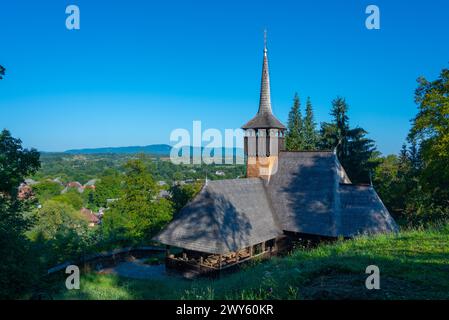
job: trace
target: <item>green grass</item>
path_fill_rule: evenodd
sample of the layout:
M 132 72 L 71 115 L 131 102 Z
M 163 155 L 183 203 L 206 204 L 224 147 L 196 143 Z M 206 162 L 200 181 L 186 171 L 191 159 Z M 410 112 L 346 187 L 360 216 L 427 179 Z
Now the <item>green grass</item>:
M 107 275 L 87 274 L 81 276 L 81 290 L 62 290 L 53 298 L 60 299 L 449 299 L 449 225 L 438 228 L 422 230 L 403 231 L 397 235 L 381 235 L 374 237 L 362 237 L 352 240 L 323 245 L 311 250 L 297 250 L 288 256 L 276 258 L 260 263 L 252 263 L 239 272 L 223 276 L 219 279 L 213 280 L 206 279 L 188 280 L 173 278 L 166 280 L 136 280 Z M 380 290 L 369 290 L 365 289 L 366 267 L 373 264 L 380 268 Z

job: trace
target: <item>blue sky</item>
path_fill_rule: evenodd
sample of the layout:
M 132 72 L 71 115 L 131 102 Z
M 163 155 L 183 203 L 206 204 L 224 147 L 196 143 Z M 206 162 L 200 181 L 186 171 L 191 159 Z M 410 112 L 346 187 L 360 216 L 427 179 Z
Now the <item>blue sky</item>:
M 436 78 L 443 67 L 449 67 L 449 2 L 444 0 L 414 1 L 348 1 L 344 0 L 326 1 L 142 1 L 132 0 L 124 1 L 73 0 L 69 1 L 3 1 L 0 5 L 0 63 L 8 70 L 5 79 L 0 81 L 0 127 L 7 128 L 28 147 L 32 146 L 44 151 L 60 151 L 73 148 L 138 145 L 169 142 L 170 132 L 176 128 L 191 129 L 193 120 L 201 120 L 204 128 L 238 128 L 257 113 L 263 45 L 263 28 L 268 28 L 269 57 L 273 110 L 285 124 L 294 93 L 298 92 L 303 100 L 311 96 L 317 122 L 328 121 L 331 100 L 338 95 L 346 97 L 349 104 L 351 125 L 365 128 L 382 153 L 396 153 L 400 149 L 417 109 L 413 99 L 417 76 L 423 75 L 431 79 Z M 78 5 L 81 12 L 81 29 L 69 31 L 65 27 L 65 7 L 70 4 Z M 381 30 L 365 29 L 365 9 L 370 3 L 379 6 L 381 13 Z

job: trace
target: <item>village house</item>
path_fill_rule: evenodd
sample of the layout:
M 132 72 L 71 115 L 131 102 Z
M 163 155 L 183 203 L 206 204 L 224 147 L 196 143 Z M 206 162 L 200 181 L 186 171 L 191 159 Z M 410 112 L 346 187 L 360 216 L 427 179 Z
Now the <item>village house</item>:
M 20 200 L 25 200 L 29 199 L 34 195 L 31 187 L 28 183 L 24 182 L 25 183 L 21 183 L 18 189 L 18 191 L 17 198 Z
M 76 181 L 72 182 L 68 182 L 64 189 L 61 192 L 61 194 L 67 193 L 70 189 L 75 189 L 80 193 L 82 193 L 84 190 L 83 185 L 80 183 Z
M 335 239 L 339 237 L 350 238 L 357 235 L 396 232 L 398 227 L 372 186 L 352 184 L 344 169 L 340 163 L 334 150 L 326 151 L 309 151 L 287 152 L 284 148 L 284 135 L 286 128 L 273 114 L 271 102 L 267 50 L 266 45 L 264 49 L 259 109 L 256 116 L 242 127 L 245 132 L 244 144 L 247 161 L 246 178 L 214 181 L 207 181 L 200 192 L 185 206 L 168 226 L 153 239 L 167 246 L 166 267 L 181 270 L 188 270 L 198 273 L 214 272 L 229 268 L 255 257 L 268 257 L 286 249 L 290 243 L 296 239 Z M 170 254 L 170 247 L 182 248 L 179 254 Z
M 96 188 L 95 183 L 96 185 L 97 179 L 92 179 L 88 181 L 88 182 L 84 184 L 83 189 L 84 190 L 88 189 L 95 190 Z
M 100 217 L 95 214 L 92 210 L 86 208 L 82 208 L 80 211 L 81 214 L 84 219 L 88 222 L 88 226 L 91 227 L 93 227 L 99 224 L 101 220 L 100 221 Z

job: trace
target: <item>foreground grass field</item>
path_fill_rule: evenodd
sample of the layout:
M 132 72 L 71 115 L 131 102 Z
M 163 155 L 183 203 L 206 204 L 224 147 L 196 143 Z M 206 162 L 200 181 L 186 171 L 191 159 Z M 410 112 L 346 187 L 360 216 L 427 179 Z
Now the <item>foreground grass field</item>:
M 224 276 L 216 280 L 200 279 L 192 281 L 174 278 L 164 281 L 127 279 L 109 275 L 86 274 L 81 276 L 81 290 L 62 290 L 53 298 L 60 299 L 449 299 L 449 224 L 441 227 L 428 230 L 405 231 L 395 235 L 382 235 L 370 238 L 366 237 L 324 245 L 310 250 L 297 250 L 288 256 L 246 266 L 242 271 Z M 380 290 L 366 290 L 365 285 L 366 276 L 365 270 L 368 265 L 377 265 L 381 271 Z

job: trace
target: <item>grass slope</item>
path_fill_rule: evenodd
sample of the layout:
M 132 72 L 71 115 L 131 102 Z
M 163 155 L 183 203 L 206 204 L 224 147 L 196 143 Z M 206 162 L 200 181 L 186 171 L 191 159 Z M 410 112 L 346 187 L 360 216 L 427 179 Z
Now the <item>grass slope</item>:
M 381 235 L 374 237 L 363 237 L 352 240 L 323 245 L 311 250 L 297 250 L 288 256 L 247 266 L 240 272 L 224 276 L 217 280 L 199 279 L 192 281 L 173 278 L 166 281 L 125 279 L 114 276 L 90 274 L 81 277 L 81 290 L 63 290 L 54 298 L 61 299 L 449 299 L 449 224 L 437 229 L 405 231 L 397 235 Z M 373 264 L 380 268 L 380 290 L 369 290 L 365 289 L 366 267 Z

